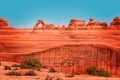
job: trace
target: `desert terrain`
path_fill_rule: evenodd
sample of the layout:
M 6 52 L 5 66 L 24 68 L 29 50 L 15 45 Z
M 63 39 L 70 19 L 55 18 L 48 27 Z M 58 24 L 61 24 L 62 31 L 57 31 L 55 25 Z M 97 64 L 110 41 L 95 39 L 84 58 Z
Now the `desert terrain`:
M 120 18 L 116 17 L 111 23 L 109 27 L 106 23 L 94 22 L 94 20 L 90 19 L 89 23 L 86 25 L 84 21 L 80 20 L 71 20 L 69 25 L 67 29 L 65 25 L 60 28 L 54 28 L 54 25 L 50 24 L 45 24 L 43 20 L 38 20 L 38 21 L 33 28 L 34 29 L 19 29 L 13 28 L 8 26 L 7 22 L 3 20 L 1 20 L 0 33 L 0 61 L 2 62 L 2 66 L 0 66 L 0 80 L 44 80 L 45 76 L 49 75 L 55 77 L 59 77 L 63 79 L 64 80 L 119 80 L 120 74 L 120 26 L 118 22 L 120 23 Z M 43 71 L 35 71 L 37 74 L 37 76 L 31 77 L 22 76 L 18 77 L 14 76 L 5 76 L 6 70 L 3 69 L 4 64 L 12 65 L 12 63 L 17 63 L 19 64 L 22 60 L 27 59 L 32 57 L 36 57 L 35 58 L 39 59 L 43 66 L 41 70 Z M 91 66 L 95 66 L 99 68 L 102 68 L 108 71 L 108 72 L 113 76 L 109 78 L 101 77 L 90 76 L 86 74 L 86 69 Z M 54 68 L 59 72 L 57 73 L 50 73 L 45 71 L 50 69 L 50 68 Z M 78 74 L 71 78 L 67 78 L 66 79 L 65 74 L 72 74 L 70 73 Z M 42 28 L 37 27 L 39 24 L 43 24 Z M 113 77 L 118 77 L 116 78 L 111 78 Z

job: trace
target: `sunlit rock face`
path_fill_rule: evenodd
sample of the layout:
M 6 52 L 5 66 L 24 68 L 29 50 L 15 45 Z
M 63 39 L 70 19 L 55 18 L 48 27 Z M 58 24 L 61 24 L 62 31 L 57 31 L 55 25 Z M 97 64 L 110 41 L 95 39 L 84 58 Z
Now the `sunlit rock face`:
M 88 24 L 87 25 L 87 29 L 98 29 L 96 30 L 101 29 L 106 30 L 108 26 L 109 25 L 105 22 L 95 22 L 93 18 L 90 18 Z
M 0 29 L 14 29 L 8 25 L 8 21 L 3 18 L 0 18 Z
M 7 22 L 4 18 L 0 18 L 0 28 L 8 28 L 8 20 Z
M 74 19 L 70 20 L 70 22 L 68 28 L 71 29 L 83 29 L 85 26 L 85 21 L 83 20 L 79 20 Z
M 91 66 L 95 66 L 99 68 L 102 68 L 108 71 L 113 75 L 119 74 L 120 76 L 120 52 L 109 47 L 101 45 L 93 45 L 89 44 L 85 45 L 86 44 L 81 44 L 79 45 L 68 45 L 52 48 L 44 51 L 31 54 L 28 56 L 30 57 L 32 56 L 38 58 L 42 62 L 43 66 L 44 67 L 49 68 L 53 68 L 53 66 L 56 70 L 67 73 L 82 74 L 86 73 L 86 69 Z
M 120 31 L 120 17 L 115 17 L 111 23 L 110 24 L 110 29 L 119 29 Z
M 48 49 L 40 52 L 35 52 L 30 54 L 24 55 L 26 54 L 22 55 L 18 55 L 20 59 L 16 58 L 18 56 L 15 56 L 16 61 L 21 61 L 19 60 L 26 59 L 32 57 L 38 58 L 41 62 L 43 66 L 43 68 L 48 68 L 46 69 L 54 68 L 58 71 L 66 73 L 81 74 L 85 74 L 88 67 L 95 66 L 98 68 L 102 68 L 106 70 L 112 74 L 113 75 L 120 75 L 120 51 L 107 46 L 96 44 L 92 45 L 94 44 L 80 44 L 76 45 L 68 45 L 60 46 L 53 48 Z
M 44 20 L 38 20 L 36 24 L 34 26 L 33 30 L 38 30 L 42 29 L 42 30 L 46 29 L 47 30 L 55 29 L 55 28 L 54 24 L 45 24 Z M 40 24 L 42 24 L 42 27 L 40 29 L 39 27 Z
M 95 66 L 99 68 L 103 68 L 108 71 L 113 75 L 120 75 L 120 30 L 116 29 L 117 30 L 107 28 L 107 30 L 103 30 L 108 26 L 104 21 L 103 23 L 99 22 L 94 22 L 94 20 L 90 18 L 89 25 L 85 25 L 85 22 L 80 20 L 72 20 L 70 21 L 70 25 L 68 27 L 64 25 L 59 27 L 60 28 L 54 27 L 55 26 L 49 24 L 45 24 L 43 20 L 38 20 L 33 29 L 26 29 L 8 30 L 4 29 L 0 30 L 0 61 L 5 61 L 20 62 L 24 59 L 31 57 L 33 57 L 38 58 L 41 62 L 44 68 L 54 68 L 58 71 L 67 73 L 82 74 L 86 73 L 86 69 L 91 66 Z M 42 24 L 42 27 L 39 27 L 39 24 Z M 37 32 L 33 33 L 34 29 Z M 90 25 L 90 30 L 89 28 Z
M 4 44 L 0 42 L 0 52 L 7 51 L 5 49 L 5 45 Z

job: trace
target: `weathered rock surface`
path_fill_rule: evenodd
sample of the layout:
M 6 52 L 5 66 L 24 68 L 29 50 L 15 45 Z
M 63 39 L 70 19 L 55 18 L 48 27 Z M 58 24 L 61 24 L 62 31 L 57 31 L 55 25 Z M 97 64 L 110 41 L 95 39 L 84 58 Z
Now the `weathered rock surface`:
M 110 28 L 106 22 L 93 21 L 95 20 L 92 18 L 90 18 L 88 23 L 87 26 L 84 20 L 71 19 L 69 24 L 67 28 L 66 26 L 64 27 L 57 27 L 53 24 L 45 24 L 43 20 L 38 20 L 33 29 L 33 31 L 41 29 L 52 30 L 56 29 L 56 30 L 60 29 L 61 30 L 73 30 L 77 29 L 80 30 L 78 29 L 83 30 L 93 30 L 91 29 L 96 30 L 102 30 L 111 29 L 115 29 L 119 30 L 120 28 L 120 17 L 115 17 L 111 23 L 110 24 Z M 42 24 L 42 27 L 40 28 L 39 29 L 39 24 Z
M 120 17 L 115 17 L 111 23 L 110 24 L 110 28 L 113 29 L 119 29 L 120 31 Z
M 80 29 L 84 28 L 85 24 L 85 21 L 83 20 L 79 20 L 74 19 L 70 20 L 70 22 L 68 28 L 71 29 Z
M 36 24 L 34 26 L 33 30 L 35 30 L 46 29 L 50 30 L 51 29 L 55 29 L 55 28 L 54 24 L 45 24 L 43 20 L 38 20 Z M 39 26 L 41 23 L 42 25 L 42 27 L 40 29 Z
M 11 56 L 5 56 L 1 55 L 5 58 L 6 57 L 11 60 L 19 62 L 24 59 L 29 59 L 27 58 L 33 57 L 38 58 L 41 62 L 43 66 L 43 68 L 48 68 L 46 69 L 54 68 L 58 71 L 66 73 L 81 74 L 85 74 L 88 67 L 95 66 L 99 68 L 102 68 L 106 70 L 112 74 L 113 75 L 120 75 L 120 50 L 117 50 L 107 46 L 96 44 L 78 44 L 80 45 L 76 44 L 78 45 L 69 45 L 61 46 L 53 48 L 39 52 L 35 52 L 30 54 L 25 54 L 15 55 L 15 54 Z
M 84 28 L 83 28 L 83 24 L 75 21 L 76 22 L 71 23 L 72 25 L 76 25 L 76 30 L 68 30 L 64 29 L 67 27 L 63 26 L 63 29 L 55 29 L 48 26 L 51 24 L 45 24 L 43 20 L 40 20 L 35 24 L 34 29 L 36 32 L 37 33 L 32 33 L 32 30 L 19 30 L 21 29 L 15 30 L 0 30 L 0 60 L 5 61 L 13 61 L 20 62 L 20 61 L 29 57 L 34 57 L 39 58 L 39 59 L 42 63 L 44 68 L 49 68 L 53 67 L 59 71 L 65 72 L 68 73 L 76 73 L 81 74 L 85 73 L 85 69 L 88 67 L 93 66 L 93 65 L 97 67 L 106 69 L 107 70 L 113 75 L 120 75 L 120 49 L 120 30 L 96 30 L 78 30 L 79 28 L 86 29 Z M 94 23 L 94 25 L 99 25 L 97 24 L 102 25 L 102 27 L 100 26 L 100 29 L 102 28 L 108 24 L 104 23 Z M 39 24 L 42 24 L 42 28 L 39 29 Z M 91 18 L 91 25 L 93 20 Z M 92 27 L 94 28 L 94 26 L 91 26 Z M 55 30 L 50 30 L 53 29 Z
M 87 26 L 88 29 L 105 29 L 103 30 L 107 29 L 108 25 L 106 22 L 94 22 L 94 19 L 90 18 L 88 23 Z
M 4 18 L 0 18 L 0 29 L 14 29 L 8 25 L 8 20 L 7 22 Z

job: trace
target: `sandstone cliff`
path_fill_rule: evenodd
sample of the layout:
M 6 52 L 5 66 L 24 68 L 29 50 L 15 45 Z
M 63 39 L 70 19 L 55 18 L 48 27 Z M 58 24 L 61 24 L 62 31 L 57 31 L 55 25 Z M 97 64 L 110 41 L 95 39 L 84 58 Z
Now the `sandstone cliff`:
M 49 68 L 47 69 L 54 68 L 57 70 L 57 71 L 66 73 L 81 74 L 85 74 L 88 67 L 95 66 L 99 68 L 102 68 L 108 71 L 113 75 L 120 75 L 120 50 L 112 48 L 107 46 L 96 44 L 78 44 L 80 45 L 76 44 L 78 45 L 66 45 L 53 48 L 39 52 L 35 52 L 30 54 L 13 54 L 9 56 L 0 55 L 1 56 L 5 59 L 3 60 L 7 59 L 12 61 L 21 62 L 21 60 L 31 58 L 29 57 L 34 57 L 39 59 L 41 62 L 43 66 L 43 68 Z

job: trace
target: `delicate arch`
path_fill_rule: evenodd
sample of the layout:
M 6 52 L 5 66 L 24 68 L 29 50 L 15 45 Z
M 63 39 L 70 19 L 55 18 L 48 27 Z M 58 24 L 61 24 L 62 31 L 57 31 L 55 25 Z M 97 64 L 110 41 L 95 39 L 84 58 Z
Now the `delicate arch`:
M 40 23 L 41 25 L 42 23 L 42 28 L 45 24 L 43 20 L 38 20 L 36 24 L 34 26 L 33 30 L 38 30 L 40 28 L 38 27 Z

